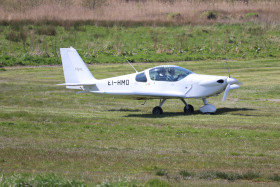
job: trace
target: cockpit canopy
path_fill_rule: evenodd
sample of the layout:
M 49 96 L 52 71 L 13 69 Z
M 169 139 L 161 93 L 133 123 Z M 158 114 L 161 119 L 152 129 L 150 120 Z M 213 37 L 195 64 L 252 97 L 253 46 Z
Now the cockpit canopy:
M 178 81 L 193 73 L 191 71 L 181 67 L 172 65 L 167 65 L 163 66 L 158 66 L 149 70 L 150 79 L 156 81 L 166 81 L 173 82 Z

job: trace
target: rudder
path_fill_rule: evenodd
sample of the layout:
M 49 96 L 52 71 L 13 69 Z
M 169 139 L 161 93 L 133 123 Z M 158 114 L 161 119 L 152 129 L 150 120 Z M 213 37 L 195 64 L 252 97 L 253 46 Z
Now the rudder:
M 72 47 L 68 48 L 60 48 L 61 57 L 62 61 L 64 74 L 66 86 L 67 88 L 76 89 L 80 89 L 80 86 L 67 86 L 67 84 L 83 84 L 94 83 L 96 79 L 94 77 L 91 73 L 86 65 L 76 50 Z

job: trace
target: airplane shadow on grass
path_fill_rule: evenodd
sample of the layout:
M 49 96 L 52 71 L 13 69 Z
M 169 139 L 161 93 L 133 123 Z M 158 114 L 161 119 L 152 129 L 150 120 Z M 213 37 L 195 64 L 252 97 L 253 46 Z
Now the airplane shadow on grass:
M 243 111 L 252 111 L 257 109 L 247 108 L 218 108 L 215 114 L 217 115 L 233 112 L 241 112 L 241 113 L 237 114 L 232 114 L 234 115 L 249 116 L 258 116 L 256 115 L 246 114 L 242 114 L 242 112 Z
M 152 118 L 163 118 L 168 117 L 185 116 L 191 116 L 189 115 L 188 115 L 183 112 L 164 112 L 163 114 L 159 115 L 153 115 L 152 113 L 146 114 L 129 114 L 125 117 L 135 117 Z M 237 114 L 233 114 L 233 115 L 248 116 L 257 116 L 259 115 L 243 114 L 242 114 L 242 111 L 252 111 L 256 109 L 246 108 L 218 108 L 216 112 L 217 113 L 211 114 L 207 114 L 210 115 L 219 115 L 226 114 L 232 112 L 241 112 L 241 113 Z M 199 110 L 195 110 L 193 114 L 190 115 L 195 115 L 202 114 Z M 131 112 L 133 110 L 129 110 L 128 113 L 129 111 Z M 208 115 L 206 114 L 205 114 L 203 115 Z M 116 109 L 115 111 L 117 111 Z M 139 109 L 138 111 L 140 111 Z
M 111 109 L 107 111 L 114 112 L 138 112 L 141 110 L 137 109 L 132 109 L 123 108 L 119 109 Z

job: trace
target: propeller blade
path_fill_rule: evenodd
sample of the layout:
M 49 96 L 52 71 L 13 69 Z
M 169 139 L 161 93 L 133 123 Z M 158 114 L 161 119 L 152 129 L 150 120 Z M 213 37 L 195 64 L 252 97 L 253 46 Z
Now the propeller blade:
M 240 86 L 236 84 L 232 84 L 234 85 L 230 85 L 230 90 L 236 89 L 240 88 Z
M 236 84 L 239 85 L 243 85 L 243 83 L 238 81 Z
M 222 101 L 223 103 L 225 101 L 227 96 L 230 89 L 230 84 L 228 84 L 225 90 L 225 91 Z
M 226 57 L 227 67 L 229 75 L 229 78 L 231 78 L 230 71 L 229 70 L 228 59 Z

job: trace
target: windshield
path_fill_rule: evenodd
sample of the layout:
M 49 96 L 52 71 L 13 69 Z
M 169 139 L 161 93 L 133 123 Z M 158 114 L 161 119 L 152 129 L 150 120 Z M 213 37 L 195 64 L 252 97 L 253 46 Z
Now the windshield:
M 147 82 L 147 78 L 144 72 L 137 74 L 135 78 L 136 81 L 139 82 Z
M 184 68 L 177 66 L 159 66 L 154 68 L 153 68 L 149 70 L 150 79 L 156 81 L 166 81 L 173 82 L 178 81 L 184 78 L 190 74 L 194 73 Z

